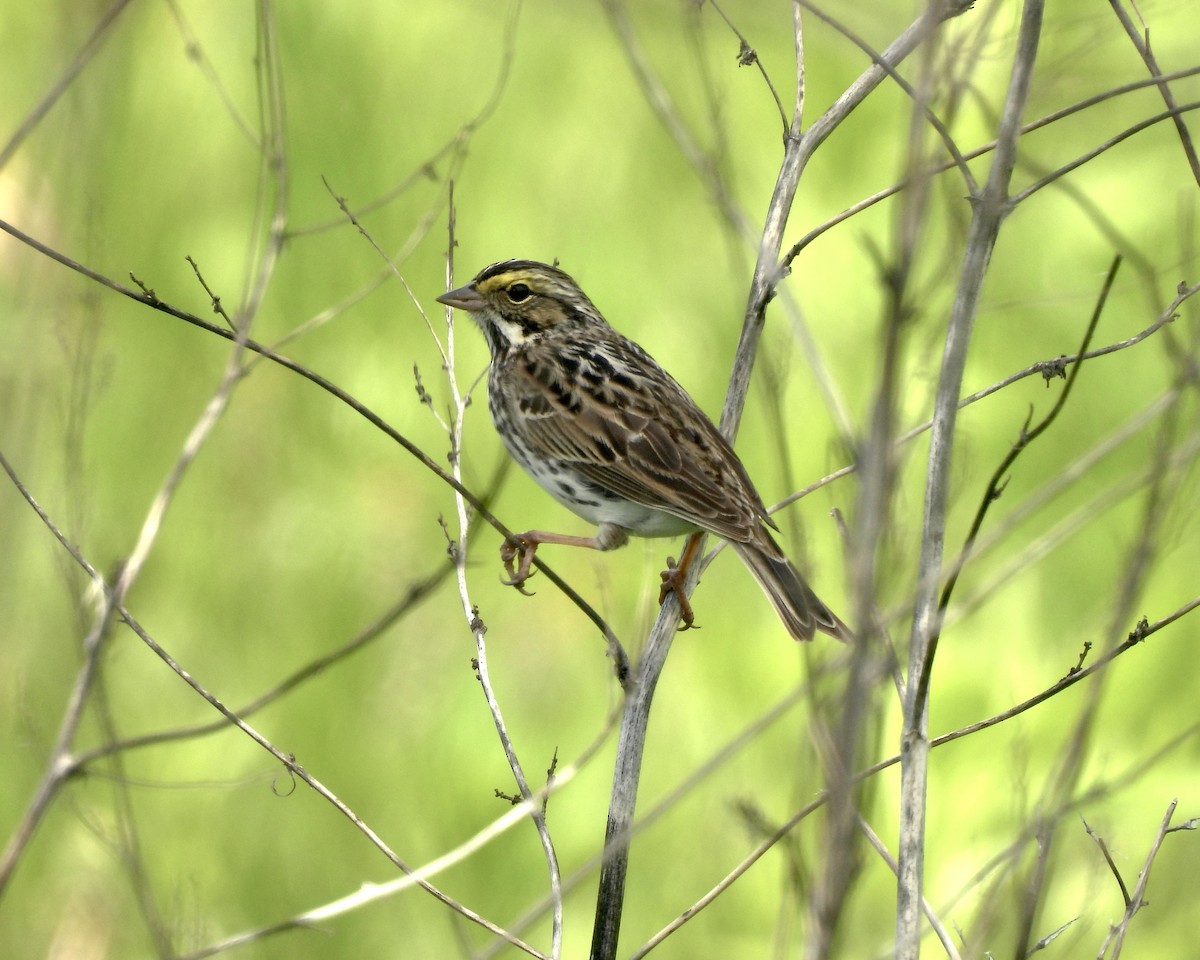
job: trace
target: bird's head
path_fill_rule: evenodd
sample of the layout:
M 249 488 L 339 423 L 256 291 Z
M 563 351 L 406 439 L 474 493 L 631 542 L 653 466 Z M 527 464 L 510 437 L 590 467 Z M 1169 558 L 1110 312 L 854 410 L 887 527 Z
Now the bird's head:
M 470 312 L 485 334 L 493 356 L 536 340 L 550 332 L 561 334 L 584 326 L 606 323 L 572 277 L 555 267 L 533 260 L 509 260 L 489 265 L 468 284 L 438 297 L 439 302 Z

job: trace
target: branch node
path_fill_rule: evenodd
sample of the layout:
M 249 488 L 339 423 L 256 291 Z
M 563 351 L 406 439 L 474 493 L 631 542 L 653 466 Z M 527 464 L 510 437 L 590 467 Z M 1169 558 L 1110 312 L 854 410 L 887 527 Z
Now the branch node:
M 153 289 L 146 286 L 137 276 L 130 272 L 129 275 L 131 281 L 140 289 L 147 299 L 148 303 L 153 306 L 160 306 L 162 303 Z
M 470 628 L 472 632 L 478 635 L 486 634 L 487 627 L 484 621 L 480 618 L 478 606 L 472 606 L 471 615 Z
M 738 66 L 750 66 L 756 64 L 758 58 L 757 51 L 748 44 L 745 39 L 740 39 L 740 48 L 737 57 Z
M 1066 369 L 1071 360 L 1065 355 L 1061 355 L 1054 359 L 1040 362 L 1037 366 L 1043 377 L 1047 387 L 1049 386 L 1049 381 L 1055 378 L 1066 379 Z
M 1081 671 L 1086 660 L 1093 646 L 1092 641 L 1085 641 L 1076 665 L 1068 671 L 1068 676 L 1073 675 Z
M 433 409 L 433 398 L 424 387 L 419 370 L 418 365 L 414 363 L 413 367 L 413 371 L 415 382 L 415 389 L 419 399 L 419 402 Z

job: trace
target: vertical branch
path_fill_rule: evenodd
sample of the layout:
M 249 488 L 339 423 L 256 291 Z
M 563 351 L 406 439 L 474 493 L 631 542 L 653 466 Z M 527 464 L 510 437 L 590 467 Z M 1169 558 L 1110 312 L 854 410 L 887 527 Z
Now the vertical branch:
M 592 960 L 611 960 L 616 954 L 628 867 L 630 832 L 633 824 L 643 751 L 653 695 L 667 657 L 679 618 L 678 598 L 673 594 L 667 595 L 637 667 L 626 701 L 619 734 L 612 795 L 606 829 L 605 855 L 601 871 L 591 953 Z M 793 117 L 782 163 L 766 219 L 754 276 L 764 290 L 768 277 L 774 277 L 784 229 L 798 183 L 800 168 L 800 122 L 804 97 L 803 74 L 803 40 L 799 2 L 792 3 L 798 79 Z M 752 294 L 746 320 L 735 366 L 720 425 L 727 438 L 733 438 L 740 420 L 768 297 Z M 683 590 L 690 595 L 699 577 L 700 564 L 692 564 Z M 701 550 L 705 535 L 693 534 Z
M 612 960 L 616 954 L 622 916 L 629 857 L 629 848 L 650 709 L 657 683 L 671 646 L 678 616 L 678 600 L 672 595 L 667 598 L 632 677 L 621 718 L 609 811 L 606 824 L 605 847 L 599 882 L 590 956 L 591 960 Z M 699 565 L 693 564 L 686 589 L 692 590 Z
M 937 77 L 937 44 L 922 44 L 916 89 L 900 80 L 911 99 L 907 146 L 902 172 L 905 184 L 892 228 L 893 248 L 888 262 L 879 262 L 880 280 L 885 296 L 880 334 L 882 343 L 869 421 L 856 455 L 860 480 L 853 525 L 849 534 L 848 575 L 855 627 L 852 655 L 834 722 L 826 774 L 829 801 L 820 875 L 811 899 L 812 929 L 808 939 L 808 957 L 822 960 L 830 955 L 848 896 L 859 870 L 862 786 L 854 781 L 853 772 L 863 766 L 862 743 L 870 718 L 879 714 L 874 682 L 879 677 L 876 652 L 882 649 L 883 627 L 879 622 L 875 599 L 880 547 L 886 537 L 895 483 L 897 422 L 905 328 L 911 319 L 910 288 L 928 218 L 930 184 L 935 168 L 927 141 L 937 119 L 929 106 Z
M 809 5 L 803 0 L 792 0 L 797 80 L 793 111 L 780 168 L 765 217 L 741 332 L 720 423 L 721 431 L 732 441 L 739 425 L 765 319 L 766 308 L 787 268 L 780 258 L 783 236 L 802 172 L 815 150 L 872 90 L 945 19 L 969 9 L 969 4 L 958 2 L 930 5 L 806 132 L 801 129 L 805 95 L 804 52 L 801 11 Z M 675 594 L 667 595 L 628 688 L 620 728 L 590 957 L 594 960 L 609 960 L 616 955 L 628 866 L 630 832 L 632 828 L 646 732 L 653 695 L 671 645 L 680 609 Z M 698 581 L 700 564 L 693 564 L 682 589 L 689 596 Z M 613 18 L 628 48 L 632 47 L 624 20 Z M 615 0 L 605 0 L 610 12 L 621 10 Z M 645 76 L 644 64 L 634 62 L 640 76 Z
M 563 921 L 563 896 L 560 864 L 546 821 L 545 802 L 538 804 L 512 741 L 490 678 L 486 640 L 486 627 L 471 599 L 467 579 L 468 536 L 470 527 L 470 508 L 462 493 L 456 489 L 454 496 L 459 535 L 450 544 L 463 613 L 476 644 L 475 669 L 509 766 L 521 796 L 527 807 L 542 846 L 548 869 L 552 910 L 552 960 L 559 960 L 562 956 Z M 452 399 L 454 414 L 449 430 L 451 447 L 450 459 L 453 478 L 462 483 L 461 454 L 466 411 L 471 398 L 460 390 L 455 367 L 455 330 L 453 308 L 446 306 L 445 372 Z M 456 212 L 454 200 L 454 184 L 451 180 L 448 198 L 448 232 L 446 274 L 446 289 L 453 289 Z
M 919 954 L 928 764 L 928 684 L 940 629 L 937 599 L 943 552 L 952 453 L 958 401 L 974 321 L 990 259 L 1001 224 L 1010 209 L 1008 189 L 1015 160 L 1022 113 L 1028 94 L 1041 31 L 1043 0 L 1025 0 L 1011 77 L 1001 118 L 995 157 L 982 193 L 973 198 L 973 212 L 948 327 L 935 402 L 927 475 L 919 575 L 912 628 L 902 742 L 899 865 L 896 930 L 896 956 L 901 960 L 916 960 Z
M 807 130 L 802 130 L 801 124 L 804 101 L 804 79 L 801 10 L 807 9 L 819 14 L 807 0 L 792 0 L 793 18 L 797 52 L 797 90 L 794 114 L 778 176 L 765 218 L 742 326 L 720 425 L 723 433 L 732 440 L 739 426 L 768 304 L 775 295 L 777 285 L 790 268 L 792 256 L 780 260 L 783 234 L 802 172 L 817 149 L 866 97 L 945 20 L 968 10 L 971 4 L 958 0 L 930 4 L 837 99 Z
M 281 59 L 272 0 L 260 0 L 256 8 L 258 63 L 257 77 L 260 105 L 260 164 L 256 219 L 265 221 L 265 230 L 260 222 L 252 232 L 253 250 L 261 247 L 261 251 L 251 258 L 251 266 L 247 273 L 247 293 L 237 321 L 238 330 L 246 323 L 241 317 L 252 317 L 257 314 L 267 290 L 284 243 L 288 225 L 289 169 L 286 147 L 285 102 Z

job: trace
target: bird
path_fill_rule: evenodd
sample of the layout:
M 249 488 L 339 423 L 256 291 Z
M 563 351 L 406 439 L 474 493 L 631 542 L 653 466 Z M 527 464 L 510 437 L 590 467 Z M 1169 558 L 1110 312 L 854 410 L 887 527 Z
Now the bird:
M 538 544 L 564 544 L 606 551 L 625 545 L 630 535 L 646 538 L 673 537 L 705 531 L 726 541 L 745 563 L 793 639 L 811 641 L 817 630 L 847 642 L 852 632 L 811 589 L 769 532 L 776 527 L 736 452 L 690 396 L 644 349 L 612 327 L 571 276 L 555 266 L 529 259 L 511 259 L 488 265 L 469 283 L 437 297 L 439 303 L 468 312 L 482 332 L 489 348 L 488 401 L 493 424 L 509 454 L 552 497 L 597 528 L 590 538 L 533 529 L 513 537 L 500 548 L 511 584 L 520 587 L 528 576 Z M 692 612 L 681 587 L 689 552 L 677 564 L 669 559 L 659 603 L 672 591 L 677 592 L 684 626 L 692 626 Z

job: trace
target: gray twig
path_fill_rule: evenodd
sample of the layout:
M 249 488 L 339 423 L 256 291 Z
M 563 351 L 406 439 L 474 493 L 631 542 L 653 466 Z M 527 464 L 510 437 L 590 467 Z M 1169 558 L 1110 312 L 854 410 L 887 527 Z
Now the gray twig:
M 973 198 L 972 217 L 947 332 L 936 397 L 927 473 L 918 588 L 914 606 L 902 742 L 898 903 L 896 926 L 896 953 L 898 960 L 915 960 L 919 957 L 928 769 L 928 683 L 938 632 L 938 581 L 942 562 L 957 411 L 970 339 L 984 281 L 1000 227 L 1009 209 L 1008 189 L 1015 161 L 1021 121 L 1032 77 L 1041 30 L 1043 0 L 1025 0 L 1011 78 L 1001 119 L 993 164 L 982 193 Z

